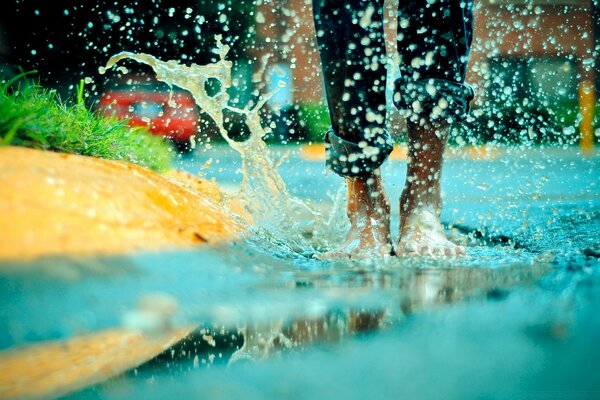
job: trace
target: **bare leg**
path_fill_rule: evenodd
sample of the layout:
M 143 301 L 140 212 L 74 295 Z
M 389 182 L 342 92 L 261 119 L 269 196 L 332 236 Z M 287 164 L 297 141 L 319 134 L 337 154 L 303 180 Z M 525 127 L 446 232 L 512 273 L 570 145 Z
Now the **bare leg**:
M 400 199 L 400 237 L 396 250 L 397 255 L 427 255 L 437 257 L 453 257 L 465 254 L 464 248 L 456 245 L 447 239 L 440 221 L 440 216 L 442 205 L 440 184 L 443 160 L 443 152 L 448 138 L 448 126 L 420 126 L 410 123 L 408 137 L 409 159 L 406 183 Z
M 369 177 L 362 177 L 346 178 L 348 193 L 347 211 L 351 226 L 344 243 L 339 249 L 325 254 L 321 258 L 336 258 L 340 257 L 363 258 L 390 256 L 392 249 L 390 231 L 390 206 L 383 187 L 379 170 Z

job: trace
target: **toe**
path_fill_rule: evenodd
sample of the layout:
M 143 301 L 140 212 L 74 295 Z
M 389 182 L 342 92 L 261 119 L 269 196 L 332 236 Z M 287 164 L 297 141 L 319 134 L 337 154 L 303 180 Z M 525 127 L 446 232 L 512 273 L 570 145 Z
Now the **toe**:
M 434 257 L 437 258 L 442 258 L 447 257 L 449 252 L 447 247 L 443 246 L 439 246 L 439 247 L 436 246 L 432 251 Z
M 434 255 L 433 249 L 432 247 L 425 244 L 419 246 L 417 251 L 415 252 L 419 255 L 428 256 L 433 257 Z
M 445 247 L 445 256 L 453 258 L 460 257 L 465 255 L 465 251 L 463 247 L 450 243 L 450 245 Z
M 409 255 L 411 252 L 404 244 L 400 243 L 399 242 L 395 249 L 395 252 L 396 256 L 401 257 L 403 257 Z
M 455 257 L 458 255 L 457 251 L 457 247 L 459 246 L 451 245 L 449 245 L 444 247 L 444 255 L 451 258 Z
M 347 259 L 351 258 L 349 253 L 338 250 L 332 250 L 334 251 L 329 251 L 324 253 L 318 254 L 315 257 L 316 259 L 329 261 L 343 259 Z

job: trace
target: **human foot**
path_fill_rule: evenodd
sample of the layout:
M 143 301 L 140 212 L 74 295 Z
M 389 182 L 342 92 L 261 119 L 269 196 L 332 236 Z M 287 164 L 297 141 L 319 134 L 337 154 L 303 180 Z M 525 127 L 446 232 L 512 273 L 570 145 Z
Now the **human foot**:
M 437 213 L 433 210 L 429 209 L 420 209 L 414 211 L 409 215 L 404 217 L 404 221 L 401 226 L 399 242 L 395 250 L 396 254 L 400 256 L 407 255 L 415 255 L 435 257 L 457 257 L 465 255 L 465 249 L 461 246 L 456 245 L 447 239 Z
M 390 206 L 382 184 L 380 175 L 378 171 L 368 178 L 359 177 L 353 178 L 347 178 L 348 192 L 347 210 L 350 223 L 350 229 L 343 244 L 337 249 L 324 254 L 319 257 L 323 259 L 346 258 L 365 259 L 365 258 L 390 256 L 392 249 L 390 231 Z
M 456 245 L 447 239 L 439 217 L 442 208 L 441 189 L 440 185 L 443 161 L 443 153 L 447 138 L 448 127 L 440 125 L 421 125 L 409 124 L 408 138 L 409 158 L 406 183 L 400 199 L 400 236 L 396 251 L 397 255 L 423 255 L 435 257 L 454 257 L 466 254 L 463 248 Z

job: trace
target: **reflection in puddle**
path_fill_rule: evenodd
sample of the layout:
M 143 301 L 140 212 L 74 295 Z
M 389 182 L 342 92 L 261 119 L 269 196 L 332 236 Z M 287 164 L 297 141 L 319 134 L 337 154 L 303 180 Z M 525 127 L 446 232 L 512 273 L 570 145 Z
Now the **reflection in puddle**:
M 114 378 L 91 390 L 115 390 L 123 385 L 131 387 L 163 375 L 173 376 L 212 366 L 235 365 L 269 359 L 284 359 L 319 348 L 325 348 L 362 337 L 374 337 L 375 332 L 393 332 L 419 318 L 457 303 L 469 304 L 504 303 L 517 290 L 533 287 L 543 277 L 556 272 L 556 255 L 540 254 L 503 245 L 486 246 L 476 243 L 469 247 L 467 258 L 449 261 L 411 258 L 359 263 L 317 261 L 308 257 L 272 257 L 270 250 L 249 241 L 190 252 L 165 253 L 94 259 L 50 260 L 19 264 L 5 270 L 0 283 L 3 288 L 2 333 L 0 340 L 3 349 L 34 355 L 32 343 L 49 348 L 48 339 L 60 340 L 54 344 L 74 350 L 74 355 L 94 344 L 90 342 L 80 349 L 70 346 L 82 333 L 105 332 L 117 326 L 122 331 L 113 331 L 111 340 L 117 343 L 119 335 L 130 335 L 131 330 L 145 332 L 149 342 L 135 340 L 136 345 L 128 347 L 136 356 L 118 358 L 121 368 L 110 367 L 107 372 L 85 382 L 73 381 L 63 387 L 65 393 Z M 49 374 L 60 359 L 35 361 L 30 367 Z M 182 340 L 159 343 L 168 329 L 176 329 Z M 154 310 L 149 316 L 147 308 L 158 304 L 168 319 L 157 319 Z M 550 323 L 550 332 L 559 331 L 563 325 Z M 0 353 L 0 364 L 6 360 L 6 350 Z M 542 323 L 530 332 L 545 331 Z M 10 365 L 0 365 L 2 371 L 11 371 Z M 588 265 L 580 262 L 582 272 Z
M 263 285 L 259 290 L 284 291 L 293 296 L 295 292 L 308 291 L 314 295 L 312 314 L 283 316 L 272 319 L 262 319 L 257 322 L 247 321 L 240 324 L 221 325 L 217 323 L 203 325 L 178 344 L 131 374 L 166 372 L 171 373 L 185 371 L 215 364 L 227 364 L 267 359 L 301 351 L 314 344 L 329 345 L 339 342 L 346 338 L 360 336 L 401 324 L 414 313 L 435 309 L 451 303 L 480 299 L 499 300 L 506 298 L 514 287 L 532 284 L 550 271 L 549 266 L 536 264 L 507 266 L 494 269 L 470 268 L 386 268 L 375 272 L 361 268 L 350 272 L 348 268 L 337 271 L 296 273 L 294 279 L 296 286 L 287 285 L 279 286 Z M 364 306 L 346 306 L 342 303 L 336 307 L 322 308 L 319 304 L 319 297 L 351 298 L 356 293 L 365 294 L 375 288 L 378 295 L 386 294 L 386 306 L 373 302 Z
M 451 314 L 457 303 L 476 306 L 511 303 L 518 292 L 536 290 L 537 283 L 546 276 L 566 276 L 564 289 L 552 279 L 549 288 L 559 288 L 557 292 L 532 302 L 545 317 L 528 323 L 525 330 L 535 341 L 568 337 L 572 329 L 574 287 L 569 276 L 590 274 L 595 252 L 565 247 L 537 253 L 515 240 L 479 235 L 462 230 L 468 245 L 468 256 L 458 260 L 437 260 L 413 258 L 396 258 L 375 262 L 323 262 L 297 253 L 275 242 L 247 240 L 210 249 L 184 252 L 136 254 L 131 256 L 90 259 L 49 259 L 26 263 L 4 264 L 0 278 L 2 307 L 0 311 L 0 375 L 21 390 L 42 389 L 33 378 L 63 371 L 66 359 L 71 367 L 79 363 L 70 380 L 60 379 L 60 391 L 38 393 L 70 393 L 88 386 L 105 382 L 75 396 L 89 397 L 94 390 L 111 393 L 121 387 L 133 388 L 163 376 L 174 377 L 212 366 L 241 365 L 261 360 L 286 359 L 324 349 L 332 349 L 354 343 L 355 338 L 377 338 L 422 328 L 417 321 L 440 312 Z M 30 361 L 24 374 L 16 375 L 9 358 Z M 93 355 L 95 365 L 104 365 L 101 369 L 85 369 L 93 348 L 105 349 Z M 484 327 L 487 315 L 480 312 L 469 319 Z M 516 300 L 525 311 L 529 305 L 528 301 Z M 457 329 L 457 321 L 449 321 L 448 328 Z M 51 357 L 36 358 L 36 354 L 55 354 Z M 22 384 L 24 375 L 29 379 L 27 386 Z M 131 333 L 144 332 L 143 337 Z

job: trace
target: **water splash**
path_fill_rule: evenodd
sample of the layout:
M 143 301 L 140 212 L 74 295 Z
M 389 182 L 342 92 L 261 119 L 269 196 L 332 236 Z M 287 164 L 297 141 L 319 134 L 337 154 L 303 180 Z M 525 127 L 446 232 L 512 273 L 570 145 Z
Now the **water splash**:
M 283 161 L 275 160 L 263 138 L 266 132 L 261 123 L 259 111 L 274 93 L 267 94 L 252 108 L 237 108 L 230 105 L 228 90 L 232 86 L 231 72 L 233 63 L 225 58 L 230 48 L 221 42 L 221 38 L 217 36 L 215 53 L 220 57 L 217 62 L 204 65 L 192 64 L 188 66 L 179 64 L 175 61 L 162 61 L 151 55 L 140 53 L 121 52 L 111 57 L 104 68 L 100 68 L 100 74 L 113 67 L 121 60 L 130 59 L 150 66 L 156 74 L 157 79 L 171 86 L 176 86 L 189 91 L 200 109 L 208 114 L 216 124 L 221 135 L 227 143 L 241 154 L 243 179 L 239 191 L 236 195 L 241 201 L 246 211 L 251 215 L 255 225 L 266 238 L 278 239 L 294 252 L 309 254 L 329 246 L 327 238 L 333 238 L 331 219 L 325 220 L 320 213 L 302 200 L 291 195 L 277 169 Z M 223 110 L 228 110 L 243 116 L 250 133 L 249 138 L 243 142 L 233 140 L 224 125 Z M 206 85 L 215 79 L 221 84 L 217 93 L 211 95 L 207 92 Z

